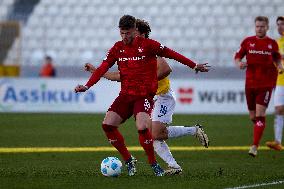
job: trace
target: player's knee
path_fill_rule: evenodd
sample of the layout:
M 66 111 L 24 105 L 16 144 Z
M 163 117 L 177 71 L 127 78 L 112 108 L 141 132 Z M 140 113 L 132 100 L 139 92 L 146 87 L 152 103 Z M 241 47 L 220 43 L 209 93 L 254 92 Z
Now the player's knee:
M 254 124 L 256 121 L 256 117 L 250 117 L 250 119 Z
M 153 140 L 159 140 L 159 134 L 154 132 L 152 132 L 152 136 Z
M 275 111 L 276 114 L 280 115 L 284 115 L 284 106 L 276 106 Z
M 152 124 L 152 133 L 151 131 L 154 140 L 162 140 L 166 139 L 165 136 L 167 136 L 167 129 L 165 124 L 161 122 L 157 121 L 153 121 Z
M 161 130 L 156 130 L 152 132 L 152 136 L 154 140 L 166 140 L 167 138 L 167 132 L 165 131 L 168 131 L 163 129 Z
M 102 124 L 102 127 L 105 132 L 111 132 L 116 129 L 118 129 L 114 126 L 109 125 L 105 124 Z

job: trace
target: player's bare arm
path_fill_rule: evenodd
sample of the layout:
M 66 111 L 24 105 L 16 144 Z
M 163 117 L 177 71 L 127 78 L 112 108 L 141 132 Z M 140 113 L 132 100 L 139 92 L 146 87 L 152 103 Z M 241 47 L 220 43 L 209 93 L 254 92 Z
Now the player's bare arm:
M 120 73 L 118 72 L 107 72 L 102 76 L 105 78 L 112 81 L 116 81 L 120 82 L 121 81 L 120 78 Z M 84 70 L 92 73 L 96 70 L 96 67 L 89 63 L 86 63 L 84 67 L 86 69 Z
M 172 71 L 171 67 L 168 64 L 164 58 L 160 57 L 158 57 L 157 60 L 157 74 L 158 80 L 161 80 L 168 76 L 169 76 L 169 75 Z
M 246 62 L 242 62 L 241 59 L 237 58 L 235 60 L 235 65 L 240 69 L 246 69 L 247 65 L 247 63 Z
M 277 60 L 279 61 L 276 61 L 277 69 L 278 67 L 278 71 L 281 75 L 284 71 L 284 68 L 282 63 L 281 60 Z

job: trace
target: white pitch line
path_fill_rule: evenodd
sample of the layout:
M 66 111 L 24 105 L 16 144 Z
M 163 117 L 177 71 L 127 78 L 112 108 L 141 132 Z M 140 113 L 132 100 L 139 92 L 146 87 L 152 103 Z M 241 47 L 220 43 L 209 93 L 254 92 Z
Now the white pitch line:
M 227 189 L 240 189 L 253 188 L 263 186 L 273 185 L 282 184 L 284 183 L 284 180 L 280 181 L 276 181 L 269 183 L 263 183 L 259 184 L 247 185 L 235 187 L 229 188 L 224 188 Z

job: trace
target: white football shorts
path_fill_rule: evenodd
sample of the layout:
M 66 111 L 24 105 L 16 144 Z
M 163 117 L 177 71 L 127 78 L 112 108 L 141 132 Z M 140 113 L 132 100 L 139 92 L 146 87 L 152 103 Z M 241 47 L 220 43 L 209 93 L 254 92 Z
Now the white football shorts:
M 176 98 L 174 93 L 170 88 L 169 92 L 165 93 L 166 94 L 156 95 L 154 98 L 154 108 L 152 112 L 152 121 L 158 121 L 166 124 L 170 124 L 172 121 L 172 115 L 173 115 L 176 103 Z
M 275 89 L 274 96 L 274 106 L 279 106 L 284 105 L 284 86 L 279 86 L 277 85 Z

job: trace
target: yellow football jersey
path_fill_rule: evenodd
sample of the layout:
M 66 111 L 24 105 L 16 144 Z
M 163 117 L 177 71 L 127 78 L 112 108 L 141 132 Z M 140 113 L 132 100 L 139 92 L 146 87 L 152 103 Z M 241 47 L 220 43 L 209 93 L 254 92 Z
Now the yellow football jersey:
M 170 88 L 170 81 L 168 77 L 165 77 L 165 78 L 159 81 L 158 82 L 158 88 L 156 94 L 157 95 L 164 94 L 168 92 Z
M 284 52 L 284 36 L 283 36 L 277 40 L 278 45 L 279 47 L 279 51 L 282 56 L 282 63 L 284 66 L 284 58 L 283 60 Z M 277 83 L 277 85 L 284 86 L 284 73 L 280 74 L 278 74 Z

